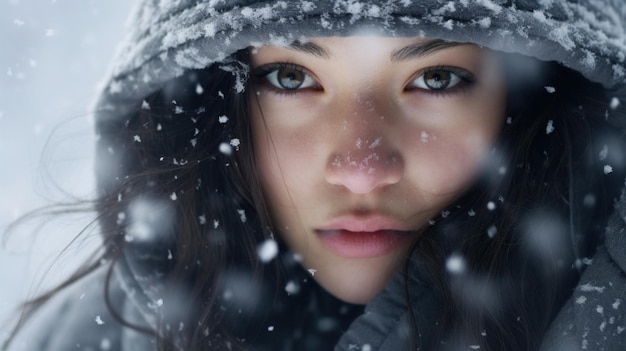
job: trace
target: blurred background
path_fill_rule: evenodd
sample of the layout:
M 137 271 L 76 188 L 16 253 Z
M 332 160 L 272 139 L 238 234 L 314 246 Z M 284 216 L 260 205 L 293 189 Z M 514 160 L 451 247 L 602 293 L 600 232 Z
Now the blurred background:
M 0 342 L 6 336 L 7 328 L 3 323 L 13 312 L 19 302 L 61 280 L 92 252 L 98 243 L 97 231 L 86 232 L 84 238 L 65 250 L 66 245 L 94 218 L 92 213 L 48 217 L 42 216 L 29 220 L 5 233 L 12 222 L 31 211 L 49 205 L 90 199 L 94 192 L 92 164 L 94 138 L 90 107 L 96 95 L 98 84 L 106 74 L 115 51 L 124 34 L 126 19 L 136 0 L 0 0 L 0 230 L 2 240 L 0 250 Z

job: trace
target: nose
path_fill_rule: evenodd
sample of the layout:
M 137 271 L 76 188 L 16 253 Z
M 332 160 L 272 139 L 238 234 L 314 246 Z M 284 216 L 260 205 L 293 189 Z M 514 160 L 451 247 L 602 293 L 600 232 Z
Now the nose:
M 404 164 L 401 153 L 394 145 L 392 128 L 388 123 L 392 118 L 383 114 L 384 110 L 372 100 L 355 99 L 349 106 L 344 105 L 341 115 L 337 118 L 341 123 L 334 128 L 331 136 L 334 141 L 332 151 L 329 155 L 326 167 L 326 181 L 331 184 L 345 187 L 354 194 L 365 194 L 381 190 L 400 181 L 404 171 Z

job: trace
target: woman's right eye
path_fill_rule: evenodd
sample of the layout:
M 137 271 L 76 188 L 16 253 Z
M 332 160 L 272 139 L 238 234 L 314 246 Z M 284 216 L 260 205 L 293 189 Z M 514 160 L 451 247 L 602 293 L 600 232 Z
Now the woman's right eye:
M 305 70 L 305 69 L 299 66 L 290 64 L 274 64 L 267 66 L 263 66 L 258 69 L 260 72 L 256 75 L 265 79 L 267 83 L 278 89 L 285 90 L 296 90 L 316 87 L 317 83 Z

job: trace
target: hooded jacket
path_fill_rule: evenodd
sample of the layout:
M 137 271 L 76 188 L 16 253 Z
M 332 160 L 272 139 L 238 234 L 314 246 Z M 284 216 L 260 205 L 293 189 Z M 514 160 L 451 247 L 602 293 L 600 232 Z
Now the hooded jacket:
M 117 127 L 123 117 L 146 96 L 189 69 L 200 69 L 224 60 L 236 51 L 265 43 L 284 46 L 303 37 L 363 35 L 370 33 L 388 36 L 420 36 L 460 42 L 470 42 L 502 52 L 516 53 L 546 61 L 557 61 L 621 96 L 626 78 L 626 3 L 622 0 L 505 0 L 394 0 L 264 1 L 240 0 L 144 0 L 137 6 L 128 23 L 128 32 L 101 87 L 101 93 L 95 104 L 97 132 Z M 582 275 L 579 285 L 555 320 L 543 342 L 542 350 L 626 350 L 626 191 L 616 205 L 616 211 L 607 225 L 606 240 Z M 14 344 L 15 349 L 42 350 L 105 350 L 109 349 L 138 350 L 153 348 L 149 339 L 138 333 L 121 327 L 109 313 L 102 298 L 103 273 L 97 273 L 65 294 L 53 298 L 59 302 L 50 304 Z M 336 350 L 400 350 L 406 347 L 405 323 L 410 317 L 403 298 L 400 277 L 394 277 L 385 290 L 368 305 L 364 314 L 355 321 L 336 346 Z M 122 257 L 113 277 L 112 303 L 123 307 L 124 317 L 153 327 L 152 309 L 159 301 L 149 280 L 132 266 L 137 257 Z M 100 193 L 108 193 L 122 173 L 117 174 L 108 167 L 115 159 L 110 150 L 115 148 L 114 142 L 101 137 L 98 141 L 97 184 Z M 433 297 L 418 289 L 412 295 L 426 304 Z M 623 126 L 625 117 L 615 115 L 613 123 Z

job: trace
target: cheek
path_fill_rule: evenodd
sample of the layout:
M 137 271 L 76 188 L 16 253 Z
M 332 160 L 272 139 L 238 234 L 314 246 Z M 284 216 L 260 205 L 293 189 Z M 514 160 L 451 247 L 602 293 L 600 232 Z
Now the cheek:
M 260 115 L 253 111 L 252 126 L 255 157 L 263 189 L 272 204 L 291 207 L 296 196 L 305 189 L 310 189 L 316 181 L 314 169 L 320 166 L 319 150 L 321 149 L 319 133 L 315 133 L 311 131 L 298 132 L 291 129 L 265 123 Z
M 445 138 L 444 140 L 436 141 L 427 146 L 423 146 L 418 155 L 413 161 L 415 166 L 410 169 L 415 171 L 414 176 L 422 189 L 433 194 L 444 194 L 455 193 L 461 191 L 469 185 L 475 178 L 487 152 L 487 144 L 477 145 L 475 141 L 470 138 L 464 139 L 456 139 L 452 140 Z
M 409 142 L 412 151 L 405 154 L 408 160 L 407 172 L 420 189 L 432 194 L 444 194 L 459 193 L 469 186 L 475 179 L 489 154 L 498 136 L 502 123 L 504 111 L 498 106 L 494 106 L 488 115 L 484 111 L 478 112 L 478 117 L 468 118 L 471 123 L 454 123 L 451 118 L 441 117 L 449 122 L 445 126 L 433 125 L 423 129 L 414 129 Z M 456 111 L 451 111 L 448 116 L 457 117 Z
M 254 156 L 262 189 L 268 199 L 272 202 L 279 198 L 284 186 L 280 186 L 279 180 L 282 176 L 279 161 L 280 157 L 277 153 L 276 145 L 260 117 L 254 117 L 252 123 Z

